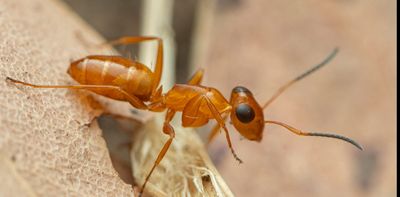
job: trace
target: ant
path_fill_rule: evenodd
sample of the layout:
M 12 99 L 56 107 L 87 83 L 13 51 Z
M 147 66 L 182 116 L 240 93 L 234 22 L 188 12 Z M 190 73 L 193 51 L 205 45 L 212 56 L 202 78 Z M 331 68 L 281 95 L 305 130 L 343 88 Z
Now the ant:
M 140 190 L 141 195 L 154 170 L 161 161 L 167 152 L 175 136 L 174 128 L 169 124 L 176 112 L 182 112 L 182 127 L 199 127 L 204 125 L 214 118 L 218 123 L 209 135 L 210 142 L 222 127 L 225 133 L 226 140 L 234 158 L 240 163 L 242 162 L 234 151 L 225 122 L 229 114 L 233 125 L 238 132 L 248 140 L 261 142 L 265 124 L 273 124 L 278 125 L 300 136 L 316 136 L 340 139 L 353 145 L 362 150 L 361 146 L 352 139 L 336 134 L 307 132 L 278 121 L 264 119 L 263 111 L 280 95 L 289 87 L 322 67 L 332 60 L 338 52 L 337 48 L 323 61 L 284 85 L 262 106 L 256 101 L 251 91 L 241 86 L 234 87 L 229 101 L 215 88 L 200 85 L 204 73 L 202 69 L 198 70 L 186 84 L 175 84 L 167 93 L 162 93 L 162 86 L 159 86 L 163 65 L 163 43 L 161 38 L 155 37 L 124 37 L 104 44 L 107 45 L 126 45 L 149 41 L 157 41 L 158 45 L 156 61 L 154 72 L 141 63 L 121 56 L 91 55 L 72 62 L 67 73 L 81 85 L 36 85 L 20 81 L 7 77 L 7 81 L 35 88 L 52 88 L 85 89 L 109 98 L 128 102 L 135 108 L 157 112 L 167 110 L 163 128 L 163 132 L 169 136 L 155 161 Z

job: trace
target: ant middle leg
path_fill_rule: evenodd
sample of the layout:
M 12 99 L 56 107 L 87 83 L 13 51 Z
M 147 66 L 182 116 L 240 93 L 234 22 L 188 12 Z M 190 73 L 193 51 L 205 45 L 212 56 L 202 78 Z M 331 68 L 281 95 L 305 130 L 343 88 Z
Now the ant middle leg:
M 197 70 L 195 74 L 189 79 L 188 84 L 191 85 L 199 85 L 202 81 L 204 73 L 204 69 L 201 69 Z
M 142 194 L 148 181 L 152 174 L 154 170 L 159 164 L 164 157 L 168 150 L 175 136 L 175 132 L 173 128 L 170 124 L 170 122 L 174 116 L 175 115 L 175 111 L 170 109 L 168 109 L 164 123 L 163 128 L 163 132 L 168 135 L 170 136 L 170 137 L 164 145 L 157 157 L 156 161 L 154 163 L 141 188 L 140 194 L 139 197 Z

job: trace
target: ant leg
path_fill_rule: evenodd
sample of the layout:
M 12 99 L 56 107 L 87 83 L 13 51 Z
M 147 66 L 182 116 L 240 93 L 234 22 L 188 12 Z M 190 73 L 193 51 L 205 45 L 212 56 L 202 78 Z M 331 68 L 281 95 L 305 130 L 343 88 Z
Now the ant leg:
M 195 74 L 192 76 L 188 82 L 189 85 L 199 85 L 202 81 L 202 80 L 204 73 L 204 69 L 200 69 L 198 70 L 197 70 Z
M 154 40 L 158 41 L 158 46 L 157 53 L 156 64 L 154 69 L 155 79 L 153 83 L 153 93 L 157 88 L 161 79 L 161 77 L 163 66 L 163 43 L 161 38 L 157 37 L 149 37 L 139 36 L 137 37 L 122 37 L 116 40 L 111 41 L 104 44 L 105 45 L 126 45 L 138 43 L 145 41 L 149 41 Z
M 129 45 L 138 43 L 146 41 L 156 40 L 161 41 L 161 38 L 157 37 L 149 36 L 124 36 L 126 37 L 121 37 L 115 40 L 112 40 L 104 43 L 101 45 Z
M 139 196 L 141 196 L 141 195 L 144 190 L 146 185 L 154 170 L 159 164 L 164 157 L 170 146 L 175 136 L 175 133 L 173 128 L 170 124 L 170 122 L 174 116 L 175 115 L 175 111 L 170 109 L 168 109 L 164 123 L 163 128 L 163 132 L 168 135 L 170 136 L 170 137 L 164 145 L 151 169 L 144 182 L 141 188 Z
M 163 99 L 162 90 L 162 86 L 160 86 L 156 91 L 152 93 L 150 100 L 149 106 L 149 110 L 155 112 L 159 112 L 164 111 L 166 107 L 164 102 Z
M 219 124 L 217 123 L 213 128 L 210 133 L 208 137 L 208 140 L 207 145 L 209 145 L 214 138 L 215 140 L 215 138 L 220 130 L 221 128 Z M 223 122 L 225 122 L 228 116 L 226 115 L 224 116 L 223 117 Z
M 56 88 L 77 89 L 85 89 L 89 90 L 98 89 L 111 89 L 119 92 L 123 94 L 128 102 L 136 108 L 141 109 L 148 109 L 147 105 L 143 103 L 140 99 L 133 95 L 131 95 L 121 88 L 117 86 L 107 85 L 37 85 L 24 82 L 13 79 L 7 76 L 6 81 L 11 81 L 9 82 L 20 84 L 34 88 Z
M 229 133 L 226 127 L 224 120 L 221 115 L 218 111 L 218 110 L 215 106 L 207 96 L 204 96 L 206 100 L 208 107 L 212 113 L 214 117 L 218 123 L 220 127 L 224 129 L 226 135 L 226 139 L 228 143 L 229 148 L 230 148 L 232 153 L 234 157 L 239 163 L 243 163 L 241 159 L 237 156 L 233 148 L 230 138 Z

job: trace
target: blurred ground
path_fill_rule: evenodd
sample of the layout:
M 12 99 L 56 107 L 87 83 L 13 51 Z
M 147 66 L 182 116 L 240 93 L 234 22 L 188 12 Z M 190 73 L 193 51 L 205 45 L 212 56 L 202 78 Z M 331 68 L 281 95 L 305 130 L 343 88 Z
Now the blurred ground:
M 213 28 L 213 35 L 206 65 L 197 65 L 206 69 L 204 84 L 215 87 L 228 97 L 232 88 L 237 85 L 243 85 L 253 91 L 260 103 L 264 102 L 283 84 L 324 59 L 337 45 L 341 49 L 336 58 L 326 67 L 292 87 L 267 109 L 266 118 L 279 120 L 306 130 L 325 132 L 335 132 L 353 138 L 363 145 L 365 150 L 361 152 L 347 144 L 334 140 L 327 139 L 298 137 L 278 127 L 268 126 L 265 130 L 263 141 L 259 144 L 240 139 L 231 126 L 233 142 L 239 156 L 244 160 L 244 164 L 238 165 L 228 151 L 224 137 L 220 136 L 210 147 L 210 153 L 225 180 L 237 196 L 396 196 L 396 121 L 395 83 L 396 75 L 396 0 L 375 1 L 343 0 L 320 1 L 316 0 L 293 1 L 289 0 L 219 0 Z M 88 21 L 102 21 L 108 25 L 93 23 L 107 38 L 113 38 L 128 34 L 137 35 L 139 3 L 128 3 L 131 7 L 115 4 L 113 0 L 99 3 L 103 8 L 95 10 L 95 6 L 75 4 L 76 0 L 65 0 L 73 7 Z M 180 66 L 187 64 L 186 60 L 190 30 L 189 26 L 191 22 L 182 10 L 189 10 L 191 18 L 193 2 L 185 4 L 184 9 L 178 9 L 183 1 L 175 0 L 177 12 L 174 21 L 184 21 L 185 25 L 175 29 L 177 39 L 182 41 L 184 47 L 177 51 L 178 62 Z M 183 70 L 179 67 L 178 73 Z
M 211 145 L 211 153 L 222 175 L 237 196 L 396 196 L 396 129 L 395 115 L 396 43 L 396 1 L 368 1 L 348 0 L 325 1 L 311 0 L 301 1 L 279 0 L 253 0 L 251 1 L 238 1 L 225 9 L 219 9 L 216 18 L 206 71 L 205 84 L 215 86 L 228 97 L 233 86 L 240 85 L 248 87 L 261 103 L 265 102 L 279 86 L 301 73 L 327 56 L 335 46 L 341 47 L 338 56 L 326 67 L 294 86 L 267 109 L 266 118 L 283 121 L 300 128 L 315 131 L 337 132 L 355 139 L 363 145 L 365 150 L 361 152 L 345 143 L 329 139 L 297 137 L 278 127 L 267 125 L 263 141 L 259 144 L 239 139 L 237 134 L 233 136 L 233 143 L 239 156 L 244 160 L 244 164 L 238 165 L 229 153 L 223 135 Z

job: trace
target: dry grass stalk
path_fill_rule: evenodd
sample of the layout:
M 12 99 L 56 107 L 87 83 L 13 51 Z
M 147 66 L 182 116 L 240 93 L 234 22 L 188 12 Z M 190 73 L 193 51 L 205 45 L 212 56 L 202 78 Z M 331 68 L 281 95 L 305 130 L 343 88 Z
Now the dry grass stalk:
M 205 149 L 203 144 L 193 129 L 179 127 L 179 121 L 174 125 L 176 136 L 169 150 L 159 166 L 155 170 L 146 187 L 146 191 L 155 196 L 233 196 L 233 195 L 211 162 Z M 168 137 L 161 130 L 163 122 L 163 114 L 158 114 L 155 120 L 148 123 L 134 138 L 134 143 L 131 156 L 134 172 L 134 176 L 138 183 L 143 183 L 144 179 L 152 166 L 158 154 Z M 139 171 L 134 169 L 140 169 Z

